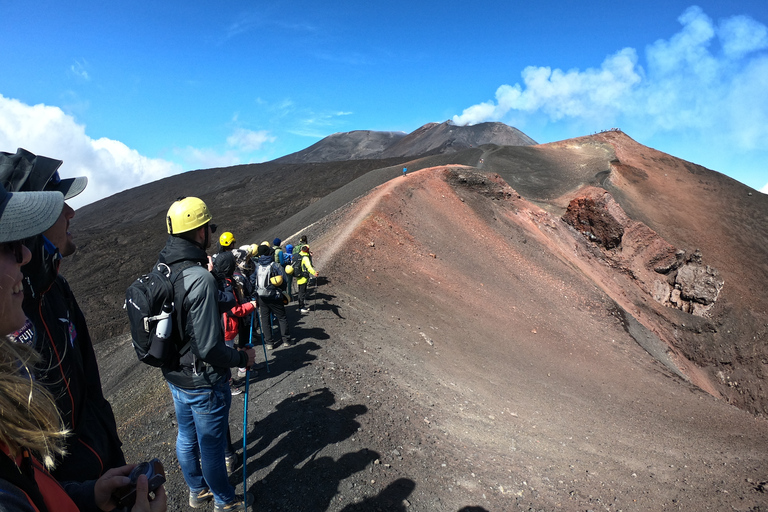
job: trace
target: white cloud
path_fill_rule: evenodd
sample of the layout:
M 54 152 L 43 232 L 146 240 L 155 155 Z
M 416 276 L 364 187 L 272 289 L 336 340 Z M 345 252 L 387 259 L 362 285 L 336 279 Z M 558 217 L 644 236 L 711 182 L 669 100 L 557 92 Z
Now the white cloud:
M 487 102 L 467 108 L 460 116 L 454 116 L 453 122 L 460 125 L 477 123 L 489 120 L 501 120 L 512 110 L 530 113 L 540 111 L 546 113 L 553 121 L 565 118 L 589 118 L 602 119 L 620 109 L 633 87 L 642 80 L 641 70 L 637 69 L 637 56 L 635 50 L 628 48 L 608 57 L 599 69 L 590 68 L 584 71 L 574 70 L 564 71 L 547 67 L 526 67 L 522 73 L 525 89 L 518 84 L 500 86 L 496 92 L 496 103 Z
M 41 104 L 32 106 L 0 95 L 0 149 L 13 154 L 19 146 L 35 153 L 64 161 L 60 170 L 63 177 L 88 176 L 89 183 L 85 191 L 70 201 L 71 205 L 76 208 L 120 191 L 182 172 L 182 167 L 177 164 L 160 159 L 153 159 L 141 155 L 121 142 L 105 138 L 95 140 L 85 134 L 85 126 L 77 123 L 73 117 L 64 113 L 60 108 Z
M 74 61 L 76 62 L 70 66 L 70 71 L 76 76 L 86 81 L 90 81 L 90 76 L 86 68 L 87 62 Z
M 722 43 L 725 54 L 734 58 L 739 58 L 751 52 L 760 50 L 768 47 L 768 28 L 752 19 L 746 16 L 734 16 L 724 21 L 720 26 L 718 30 L 718 35 Z
M 761 190 L 760 188 L 760 192 L 765 193 L 763 194 L 768 194 L 768 182 Z
M 260 131 L 254 131 L 241 128 L 237 128 L 234 133 L 227 138 L 227 145 L 241 151 L 248 151 L 246 152 L 260 150 L 265 143 L 269 142 L 273 142 L 277 139 L 273 136 L 270 136 L 268 131 L 264 130 Z
M 625 48 L 607 57 L 599 68 L 566 71 L 544 67 L 526 67 L 522 73 L 522 84 L 502 85 L 496 90 L 495 100 L 475 104 L 452 118 L 459 125 L 512 119 L 521 127 L 544 118 L 550 127 L 559 126 L 561 133 L 571 131 L 569 136 L 584 135 L 584 126 L 594 131 L 618 126 L 639 140 L 650 140 L 656 136 L 665 138 L 665 142 L 685 140 L 692 153 L 720 162 L 725 154 L 733 161 L 744 156 L 738 153 L 747 151 L 764 152 L 768 146 L 768 65 L 768 27 L 747 16 L 734 16 L 715 23 L 698 7 L 689 7 L 678 19 L 682 29 L 668 39 L 654 42 L 645 48 L 646 67 L 641 66 L 636 49 Z M 754 169 L 743 172 L 754 175 L 763 171 Z M 574 126 L 583 130 L 575 134 Z

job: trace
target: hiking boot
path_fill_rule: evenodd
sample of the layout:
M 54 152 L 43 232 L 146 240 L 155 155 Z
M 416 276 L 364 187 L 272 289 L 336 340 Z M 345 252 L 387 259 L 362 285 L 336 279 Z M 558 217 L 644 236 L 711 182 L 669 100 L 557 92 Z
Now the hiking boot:
M 303 313 L 309 313 L 310 311 L 310 309 L 308 308 L 302 308 L 299 310 Z
M 271 343 L 267 343 L 266 345 L 266 349 L 269 350 L 273 350 L 275 347 L 275 345 Z
M 225 457 L 225 462 L 228 475 L 229 474 L 233 473 L 237 468 L 239 464 L 239 457 L 237 453 L 234 453 L 233 455 Z
M 236 495 L 234 500 L 230 503 L 221 505 L 215 503 L 214 512 L 245 512 L 248 506 L 252 505 L 254 498 L 251 493 L 248 493 L 244 496 L 240 495 Z
M 235 396 L 239 395 L 243 393 L 243 391 L 241 388 L 237 387 L 231 387 L 231 396 Z
M 197 493 L 190 491 L 189 498 L 189 503 L 190 507 L 195 508 L 200 508 L 206 506 L 213 498 L 213 493 L 207 488 L 202 490 Z
M 239 378 L 243 379 L 246 375 L 246 368 L 239 368 L 237 372 L 238 379 Z

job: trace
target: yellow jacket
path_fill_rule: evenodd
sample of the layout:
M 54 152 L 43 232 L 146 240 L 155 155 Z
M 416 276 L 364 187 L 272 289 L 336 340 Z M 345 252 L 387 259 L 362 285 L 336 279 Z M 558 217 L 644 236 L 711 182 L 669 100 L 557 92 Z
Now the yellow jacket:
M 301 261 L 300 266 L 312 275 L 317 276 L 318 273 L 313 267 L 308 253 L 304 252 L 300 252 L 299 255 L 301 257 Z M 308 282 L 308 277 L 302 277 L 297 280 L 297 285 L 302 285 Z

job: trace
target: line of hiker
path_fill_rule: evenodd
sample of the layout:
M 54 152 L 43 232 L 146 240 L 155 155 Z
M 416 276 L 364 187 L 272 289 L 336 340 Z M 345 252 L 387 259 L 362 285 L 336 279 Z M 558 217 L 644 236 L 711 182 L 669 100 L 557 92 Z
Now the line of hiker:
M 241 394 L 242 378 L 247 383 L 254 372 L 254 335 L 261 338 L 265 353 L 281 345 L 289 347 L 295 343 L 290 334 L 286 305 L 290 302 L 289 275 L 297 278 L 300 311 L 306 312 L 305 299 L 309 275 L 317 276 L 305 238 L 297 256 L 282 249 L 281 239 L 237 247 L 236 236 L 227 230 L 218 237 L 219 249 L 214 255 L 208 256 L 217 229 L 207 205 L 199 198 L 183 197 L 174 202 L 168 210 L 166 221 L 169 237 L 151 273 L 138 279 L 126 292 L 126 305 L 131 323 L 134 346 L 140 359 L 161 368 L 171 390 L 176 411 L 178 430 L 176 449 L 183 475 L 190 491 L 189 506 L 199 508 L 213 500 L 215 512 L 245 510 L 253 501 L 252 494 L 236 495 L 228 477 L 241 462 L 231 441 L 229 418 L 232 396 Z M 160 325 L 167 317 L 179 327 L 158 335 Z M 273 334 L 274 322 L 279 326 L 280 339 L 276 340 Z M 230 368 L 238 367 L 237 379 L 233 378 Z M 156 290 L 169 289 L 164 296 L 157 296 Z M 206 415 L 195 414 L 199 410 L 206 410 Z M 160 286 L 166 280 L 171 286 Z
M 131 510 L 135 512 L 165 512 L 168 501 L 163 485 L 166 475 L 159 460 L 126 465 L 112 408 L 103 395 L 98 365 L 86 321 L 65 278 L 58 273 L 60 261 L 77 250 L 68 226 L 75 213 L 65 201 L 82 192 L 88 183 L 85 177 L 62 179 L 58 171 L 63 162 L 20 149 L 14 154 L 0 152 L 0 326 L 3 335 L 0 339 L 0 512 L 15 510 L 30 512 Z M 242 381 L 256 375 L 254 339 L 261 339 L 265 350 L 295 345 L 286 308 L 296 297 L 300 314 L 309 312 L 307 294 L 310 276 L 318 277 L 306 236 L 284 248 L 281 239 L 238 247 L 232 231 L 219 235 L 219 251 L 209 256 L 217 229 L 207 205 L 197 197 L 184 197 L 172 202 L 165 217 L 167 240 L 151 270 L 127 287 L 125 304 L 134 348 L 140 360 L 160 369 L 170 391 L 177 420 L 176 456 L 189 491 L 189 505 L 197 509 L 213 502 L 215 512 L 242 512 L 254 501 L 251 493 L 236 494 L 229 476 L 242 464 L 244 481 L 247 470 L 231 441 L 229 418 L 232 396 L 242 393 Z M 273 337 L 274 323 L 280 331 L 280 339 Z

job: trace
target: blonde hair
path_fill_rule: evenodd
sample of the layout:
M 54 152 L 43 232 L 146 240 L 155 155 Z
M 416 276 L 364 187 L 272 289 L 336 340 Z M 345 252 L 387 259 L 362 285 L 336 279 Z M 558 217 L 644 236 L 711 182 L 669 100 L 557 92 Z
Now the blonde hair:
M 11 341 L 7 336 L 0 336 L 0 442 L 7 446 L 12 457 L 16 457 L 23 449 L 27 449 L 39 456 L 45 465 L 50 468 L 54 462 L 54 455 L 64 453 L 63 442 L 68 432 L 63 426 L 53 397 L 43 386 L 32 377 L 33 365 L 39 358 L 38 353 L 29 346 Z

